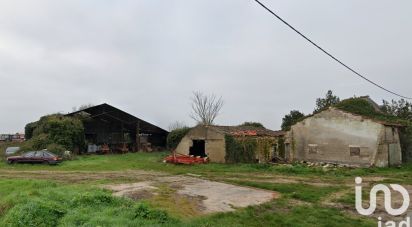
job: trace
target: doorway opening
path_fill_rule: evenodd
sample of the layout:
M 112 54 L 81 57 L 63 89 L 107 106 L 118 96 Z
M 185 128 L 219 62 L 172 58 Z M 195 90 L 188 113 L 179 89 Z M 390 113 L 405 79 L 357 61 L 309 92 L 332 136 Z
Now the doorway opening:
M 193 145 L 191 148 L 190 146 L 189 155 L 204 157 L 206 157 L 205 148 L 205 140 L 193 140 Z

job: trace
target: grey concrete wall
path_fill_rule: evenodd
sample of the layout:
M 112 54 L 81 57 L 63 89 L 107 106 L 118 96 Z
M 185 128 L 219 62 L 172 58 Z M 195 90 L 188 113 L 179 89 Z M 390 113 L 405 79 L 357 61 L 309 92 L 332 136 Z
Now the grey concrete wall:
M 386 166 L 388 163 L 388 142 L 399 144 L 399 138 L 397 130 L 393 133 L 392 128 L 370 120 L 338 110 L 334 108 L 329 109 L 314 115 L 294 125 L 288 133 L 286 141 L 290 143 L 289 148 L 290 153 L 289 156 L 290 161 L 298 161 L 303 160 L 317 162 L 332 162 L 363 166 L 368 166 L 372 165 L 381 166 Z M 359 147 L 359 155 L 353 156 L 350 153 L 351 147 Z
M 201 126 L 197 126 L 188 132 L 188 133 L 181 141 L 177 147 L 175 151 L 179 154 L 184 154 L 188 155 L 190 147 L 193 145 L 193 140 L 205 140 L 205 149 L 206 153 L 211 162 L 225 163 L 225 153 L 226 155 L 225 146 L 225 139 L 224 134 L 216 131 L 207 127 Z

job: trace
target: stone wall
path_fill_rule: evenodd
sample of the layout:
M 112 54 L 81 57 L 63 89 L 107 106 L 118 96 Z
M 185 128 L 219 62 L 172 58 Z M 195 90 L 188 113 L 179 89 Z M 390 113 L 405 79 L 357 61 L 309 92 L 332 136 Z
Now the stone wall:
M 333 108 L 330 108 L 306 119 L 294 125 L 287 135 L 287 153 L 287 157 L 292 161 L 329 162 L 363 166 L 369 166 L 373 165 L 380 166 L 388 166 L 388 155 L 389 143 L 394 150 L 398 145 L 400 154 L 400 148 L 398 130 L 384 125 L 374 121 Z M 395 152 L 397 156 L 399 152 Z
M 201 126 L 197 126 L 188 132 L 188 134 L 184 137 L 176 148 L 176 152 L 179 154 L 184 154 L 188 155 L 190 147 L 193 145 L 193 140 L 205 140 L 205 150 L 206 154 L 211 162 L 225 163 L 225 141 L 224 134 L 216 131 L 207 127 Z

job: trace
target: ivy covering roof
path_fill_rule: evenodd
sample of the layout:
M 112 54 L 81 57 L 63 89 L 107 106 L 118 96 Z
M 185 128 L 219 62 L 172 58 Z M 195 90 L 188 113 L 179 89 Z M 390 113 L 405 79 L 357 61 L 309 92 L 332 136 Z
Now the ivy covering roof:
M 395 116 L 388 115 L 376 109 L 376 107 L 372 104 L 368 96 L 367 99 L 363 97 L 351 98 L 343 100 L 339 103 L 333 106 L 334 107 L 340 110 L 364 117 L 372 120 L 376 121 L 385 125 L 400 126 L 404 126 L 407 124 L 406 121 L 399 118 Z

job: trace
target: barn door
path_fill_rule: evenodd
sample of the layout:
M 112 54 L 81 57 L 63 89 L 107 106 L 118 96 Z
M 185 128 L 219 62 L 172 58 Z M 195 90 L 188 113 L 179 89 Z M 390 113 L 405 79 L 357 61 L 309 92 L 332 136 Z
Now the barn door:
M 399 149 L 398 144 L 391 144 L 387 145 L 389 146 L 388 153 L 389 151 L 389 166 L 396 166 L 401 164 L 401 153 Z

